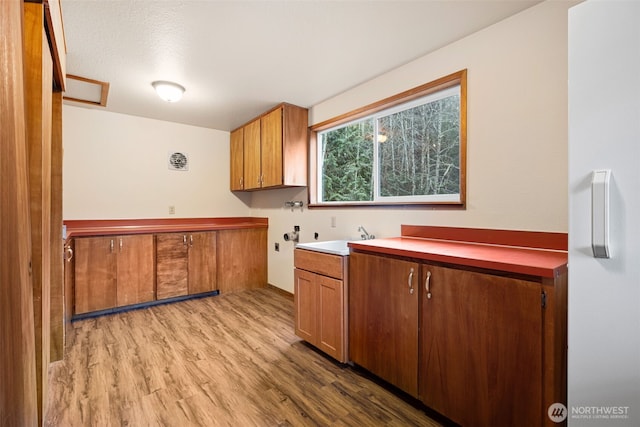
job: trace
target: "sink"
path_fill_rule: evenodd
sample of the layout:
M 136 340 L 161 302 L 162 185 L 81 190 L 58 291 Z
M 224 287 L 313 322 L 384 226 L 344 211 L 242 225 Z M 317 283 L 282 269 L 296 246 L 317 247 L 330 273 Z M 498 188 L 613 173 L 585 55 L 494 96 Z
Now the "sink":
M 334 240 L 332 241 L 327 241 L 304 243 L 299 243 L 296 248 L 315 251 L 320 252 L 337 255 L 344 256 L 349 255 L 348 240 Z

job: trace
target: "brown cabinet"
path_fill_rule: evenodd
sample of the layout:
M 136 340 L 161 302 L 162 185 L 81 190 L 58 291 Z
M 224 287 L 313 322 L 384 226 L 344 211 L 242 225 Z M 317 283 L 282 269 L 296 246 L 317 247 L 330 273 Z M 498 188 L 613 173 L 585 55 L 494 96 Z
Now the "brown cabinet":
M 157 234 L 156 239 L 156 263 L 157 299 L 162 299 L 212 291 L 216 289 L 216 232 L 196 232 L 192 233 L 175 233 Z
M 164 299 L 178 296 L 187 295 L 188 291 L 188 237 L 186 233 L 168 233 L 156 235 L 156 295 L 157 299 Z
M 133 235 L 119 236 L 118 239 L 116 293 L 116 306 L 120 307 L 154 300 L 155 269 L 154 248 L 154 242 L 153 235 Z
M 297 248 L 294 252 L 294 261 L 295 267 L 294 274 L 295 286 L 294 295 L 295 317 L 295 331 L 297 335 L 339 361 L 344 363 L 348 361 L 347 342 L 347 309 L 346 304 L 348 288 L 348 256 L 343 256 L 321 253 Z
M 217 232 L 195 232 L 189 234 L 189 247 L 188 266 L 189 270 L 188 281 L 188 294 L 197 294 L 217 290 Z
M 422 281 L 425 287 L 421 295 L 420 361 L 420 398 L 426 405 L 462 425 L 486 426 L 519 425 L 525 420 L 527 425 L 542 425 L 542 345 L 543 313 L 540 283 L 495 275 L 423 264 Z
M 231 191 L 239 191 L 244 189 L 244 151 L 243 147 L 244 135 L 244 128 L 240 128 L 230 133 L 230 187 Z
M 244 126 L 243 136 L 244 168 L 243 174 L 244 190 L 258 189 L 262 187 L 262 169 L 261 146 L 261 119 L 257 119 Z M 233 156 L 238 155 L 233 153 Z
M 419 399 L 431 408 L 461 425 L 486 426 L 506 426 L 522 424 L 525 419 L 527 425 L 553 425 L 545 411 L 553 402 L 566 402 L 566 271 L 550 278 L 403 258 L 392 255 L 376 255 L 352 250 L 350 258 L 349 330 L 350 360 Z
M 154 246 L 153 235 L 133 235 L 129 236 L 85 237 L 75 239 L 75 278 L 74 282 L 75 294 L 75 314 L 79 314 L 150 301 L 154 299 Z
M 240 128 L 232 131 L 230 136 L 231 178 L 230 187 L 232 191 L 307 185 L 308 141 L 308 113 L 307 109 L 283 103 Z
M 262 288 L 267 286 L 267 228 L 248 228 L 246 229 L 231 229 L 218 231 L 218 267 L 217 271 L 218 287 L 221 293 L 225 293 L 248 289 Z
M 349 354 L 350 360 L 413 396 L 418 397 L 418 295 L 419 263 L 386 257 L 352 252 L 350 256 L 349 331 Z

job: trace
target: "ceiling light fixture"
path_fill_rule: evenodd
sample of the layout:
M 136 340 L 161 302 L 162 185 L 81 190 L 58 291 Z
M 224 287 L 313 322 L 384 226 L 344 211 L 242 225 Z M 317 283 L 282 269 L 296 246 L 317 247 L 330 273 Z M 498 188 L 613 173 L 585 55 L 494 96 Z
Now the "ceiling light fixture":
M 153 81 L 152 85 L 160 98 L 168 102 L 176 102 L 180 100 L 182 96 L 185 91 L 184 87 L 178 84 L 172 82 L 166 81 Z

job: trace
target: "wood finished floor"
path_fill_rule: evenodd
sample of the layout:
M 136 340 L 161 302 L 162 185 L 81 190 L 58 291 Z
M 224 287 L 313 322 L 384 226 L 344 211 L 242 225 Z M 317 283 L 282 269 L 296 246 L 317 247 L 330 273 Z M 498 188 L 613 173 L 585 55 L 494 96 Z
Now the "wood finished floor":
M 68 338 L 65 359 L 51 366 L 48 408 L 45 419 L 45 426 L 349 426 L 438 426 L 426 414 L 350 368 L 337 365 L 305 345 L 293 332 L 293 302 L 273 289 L 261 289 L 180 302 L 73 322 L 73 331 Z

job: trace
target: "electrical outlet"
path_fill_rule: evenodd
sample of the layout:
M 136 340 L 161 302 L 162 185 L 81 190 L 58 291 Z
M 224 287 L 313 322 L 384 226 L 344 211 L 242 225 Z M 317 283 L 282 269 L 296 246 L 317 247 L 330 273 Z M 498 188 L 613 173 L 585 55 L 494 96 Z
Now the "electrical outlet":
M 336 228 L 336 218 L 337 217 L 333 216 L 331 218 L 331 228 Z
M 171 215 L 175 214 L 175 206 L 171 205 L 170 205 L 168 209 L 169 210 L 169 214 Z

